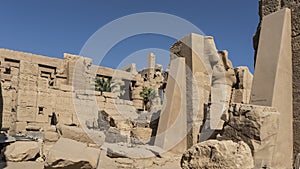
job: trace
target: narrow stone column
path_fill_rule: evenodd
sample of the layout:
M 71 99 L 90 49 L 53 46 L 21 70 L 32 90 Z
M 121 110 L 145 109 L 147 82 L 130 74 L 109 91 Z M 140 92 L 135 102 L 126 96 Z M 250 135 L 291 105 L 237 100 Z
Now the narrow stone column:
M 265 161 L 263 165 L 271 165 L 272 168 L 292 168 L 293 140 L 293 129 L 292 125 L 293 121 L 293 114 L 292 83 L 292 62 L 291 39 L 291 11 L 287 8 L 269 15 L 263 18 L 257 56 L 252 89 L 251 94 L 250 104 L 276 107 L 281 114 L 280 117 L 278 136 L 275 145 L 275 152 L 272 161 Z

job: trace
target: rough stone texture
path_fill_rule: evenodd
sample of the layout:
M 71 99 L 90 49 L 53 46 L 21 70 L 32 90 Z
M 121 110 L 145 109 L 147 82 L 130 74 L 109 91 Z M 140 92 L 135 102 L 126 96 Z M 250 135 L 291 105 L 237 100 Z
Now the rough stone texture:
M 196 144 L 185 152 L 182 156 L 181 163 L 181 167 L 184 169 L 251 169 L 254 167 L 252 158 L 251 151 L 248 145 L 241 141 L 235 144 L 233 141 L 225 141 L 209 140 L 204 142 Z
M 39 162 L 29 161 L 25 162 L 6 162 L 0 163 L 0 168 L 5 169 L 44 169 L 44 167 L 43 163 Z
M 294 158 L 299 152 L 300 154 L 300 133 L 298 129 L 299 127 L 300 129 L 300 112 L 299 114 L 300 108 L 300 98 L 299 100 L 300 92 L 300 80 L 299 76 L 300 72 L 299 66 L 300 66 L 299 60 L 300 56 L 299 47 L 299 40 L 300 36 L 299 33 L 300 18 L 299 20 L 300 12 L 300 1 L 298 0 L 281 0 L 281 3 L 279 3 L 279 0 L 260 0 L 260 20 L 269 13 L 277 11 L 281 8 L 288 7 L 291 9 L 292 13 L 292 41 L 293 55 L 292 53 L 293 59 L 292 57 L 293 65 L 293 107 L 294 123 L 293 121 L 294 131 L 293 135 L 294 139 Z M 260 25 L 262 24 L 259 24 L 257 33 L 256 34 L 254 38 L 254 49 L 257 50 L 258 44 L 258 39 L 260 32 Z M 271 10 L 266 10 L 269 8 Z M 268 4 L 273 4 L 271 5 Z M 269 12 L 266 11 L 271 11 Z
M 154 154 L 149 150 L 148 150 L 144 147 L 137 146 L 135 147 L 130 147 L 126 145 L 118 144 L 107 144 L 107 143 L 102 146 L 102 147 L 107 148 L 107 155 L 112 158 L 127 158 L 136 159 L 143 158 L 141 159 L 149 158 L 157 156 Z
M 256 64 L 251 95 L 250 104 L 275 107 L 281 114 L 279 120 L 279 126 L 276 144 L 275 145 L 275 151 L 272 162 L 272 167 L 283 168 L 285 167 L 292 168 L 293 152 L 293 102 L 292 75 L 293 77 L 292 68 L 292 60 L 291 37 L 291 11 L 286 8 L 264 17 L 261 27 L 260 38 L 257 54 Z M 283 88 L 285 92 L 282 92 Z
M 252 73 L 249 71 L 248 67 L 242 66 L 235 68 L 235 72 L 237 79 L 237 83 L 234 85 L 231 98 L 231 102 L 236 103 L 249 103 L 250 99 L 252 85 L 253 77 Z
M 44 141 L 47 142 L 54 142 L 58 141 L 59 137 L 59 134 L 56 132 L 46 131 L 48 132 L 44 132 Z
M 275 145 L 278 131 L 279 127 L 279 114 L 275 108 L 261 106 L 241 104 L 231 104 L 229 110 L 229 117 L 227 121 L 222 134 L 218 139 L 223 140 L 232 140 L 236 142 L 243 141 L 248 144 L 251 149 L 254 159 L 255 163 L 255 167 L 260 168 L 264 166 L 270 167 L 272 162 L 272 156 L 275 152 Z
M 76 141 L 64 138 L 60 138 L 50 150 L 47 156 L 45 163 L 45 169 L 64 168 L 89 169 L 96 169 L 97 167 L 98 161 L 100 154 L 100 150 L 94 148 L 88 147 L 84 144 Z
M 18 162 L 27 161 L 36 158 L 40 151 L 39 144 L 36 142 L 23 141 L 20 141 L 13 143 L 6 147 L 6 149 L 4 153 L 5 156 L 7 161 Z
M 79 142 L 88 143 L 94 143 L 94 142 L 85 131 L 81 128 L 73 126 L 58 125 L 57 127 L 62 137 L 74 140 Z

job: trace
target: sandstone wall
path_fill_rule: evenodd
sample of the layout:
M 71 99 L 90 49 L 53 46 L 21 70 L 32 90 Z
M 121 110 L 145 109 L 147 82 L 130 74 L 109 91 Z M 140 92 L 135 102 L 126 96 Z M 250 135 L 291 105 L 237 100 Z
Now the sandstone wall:
M 70 125 L 80 125 L 74 107 L 74 97 L 87 103 L 93 101 L 90 95 L 94 96 L 98 105 L 98 110 L 111 109 L 118 109 L 133 113 L 136 111 L 130 98 L 124 99 L 120 99 L 121 94 L 117 96 L 111 93 L 106 93 L 94 92 L 94 90 L 89 90 L 92 92 L 76 92 L 74 96 L 72 85 L 74 78 L 74 72 L 76 60 L 83 57 L 73 55 L 65 54 L 63 59 L 51 58 L 43 56 L 4 49 L 0 49 L 0 67 L 1 89 L 1 119 L 1 129 L 7 130 L 11 133 L 17 133 L 31 130 L 35 131 L 46 130 L 50 127 L 51 119 L 54 112 L 59 123 Z M 112 77 L 117 74 L 118 79 L 122 82 L 120 88 L 129 88 L 130 82 L 135 81 L 135 77 L 130 73 L 103 67 L 91 65 L 91 59 L 83 58 L 84 65 L 90 70 L 96 70 L 95 73 L 98 76 Z M 79 79 L 79 81 L 84 81 L 84 79 Z M 92 119 L 95 117 L 89 117 Z
M 259 13 L 261 20 L 265 16 L 286 7 L 290 8 L 292 12 L 292 44 L 293 60 L 292 58 L 293 64 L 293 120 L 294 134 L 293 132 L 294 138 L 294 155 L 300 152 L 300 96 L 300 42 L 300 0 L 259 0 Z M 259 24 L 257 32 L 254 38 L 254 47 L 257 51 L 260 29 L 260 24 Z

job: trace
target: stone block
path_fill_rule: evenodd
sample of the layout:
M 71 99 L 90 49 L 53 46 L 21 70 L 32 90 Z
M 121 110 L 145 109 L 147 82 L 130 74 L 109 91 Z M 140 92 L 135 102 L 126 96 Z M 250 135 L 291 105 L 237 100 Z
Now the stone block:
M 152 129 L 150 128 L 146 128 L 136 127 L 138 128 L 133 128 L 131 132 L 131 137 L 135 138 L 145 143 L 149 142 L 151 138 L 152 134 Z
M 18 90 L 18 97 L 17 101 L 18 100 L 17 104 L 20 106 L 24 107 L 28 106 L 35 107 L 37 102 L 37 92 L 33 91 L 30 91 Z
M 25 133 L 27 124 L 27 122 L 16 122 L 15 127 L 16 127 L 15 131 L 16 129 L 16 133 Z
M 82 143 L 72 140 L 64 138 L 60 138 L 58 142 L 56 142 L 54 146 L 50 149 L 47 157 L 45 163 L 45 168 L 75 168 L 88 168 L 94 169 L 97 168 L 99 155 L 100 155 L 100 150 L 93 148 L 89 147 L 88 148 L 86 144 Z
M 27 75 L 31 75 L 38 76 L 39 71 L 38 68 L 38 64 L 35 64 L 31 62 L 22 61 L 21 63 L 20 61 L 20 72 L 23 74 Z
M 74 140 L 79 142 L 88 143 L 94 143 L 94 142 L 89 136 L 82 128 L 74 126 L 58 125 L 57 128 L 60 132 L 62 137 Z
M 202 142 L 195 145 L 189 149 L 182 155 L 181 164 L 182 169 L 199 169 L 210 168 L 243 169 L 251 169 L 254 167 L 251 153 L 250 149 L 248 145 L 241 141 L 237 143 L 230 141 L 225 141 L 207 140 L 209 141 Z
M 223 130 L 222 136 L 218 139 L 223 140 L 243 141 L 248 144 L 251 149 L 255 163 L 255 168 L 260 168 L 264 166 L 271 167 L 273 162 L 272 159 L 274 154 L 279 153 L 275 151 L 277 139 L 277 137 L 279 126 L 279 122 L 280 114 L 275 108 L 269 107 L 251 105 L 239 104 L 231 104 L 229 110 L 229 118 Z
M 36 120 L 37 111 L 35 107 L 24 107 L 18 106 L 17 109 L 17 121 L 22 122 L 30 121 L 32 122 Z
M 251 91 L 251 89 L 233 89 L 232 91 L 232 95 L 231 102 L 234 103 L 249 103 L 250 99 Z
M 59 123 L 62 124 L 69 125 L 73 124 L 73 116 L 71 112 L 57 112 L 57 118 Z
M 40 150 L 39 144 L 36 142 L 22 141 L 18 141 L 7 146 L 4 153 L 7 161 L 19 162 L 31 160 L 35 158 L 38 154 Z
M 263 18 L 261 29 L 260 38 L 257 54 L 257 56 L 250 102 L 251 104 L 275 107 L 281 113 L 276 145 L 276 149 L 274 155 L 272 163 L 272 167 L 276 168 L 292 168 L 293 150 L 293 96 L 293 90 L 292 86 L 293 80 L 291 40 L 291 11 L 286 8 Z
M 237 79 L 237 84 L 235 85 L 237 89 L 247 89 L 251 90 L 252 86 L 253 76 L 251 72 L 249 71 L 248 67 L 244 66 L 240 66 L 236 68 L 235 69 L 235 73 L 238 80 Z
M 58 141 L 59 137 L 59 134 L 56 132 L 55 132 L 48 131 L 44 132 L 44 142 L 54 142 Z

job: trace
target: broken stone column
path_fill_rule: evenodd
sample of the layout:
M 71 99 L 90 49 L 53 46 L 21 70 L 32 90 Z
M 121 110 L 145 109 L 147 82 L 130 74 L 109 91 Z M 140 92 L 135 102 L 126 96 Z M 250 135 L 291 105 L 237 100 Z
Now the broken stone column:
M 185 71 L 186 67 L 185 62 L 185 58 L 181 57 L 172 60 L 170 69 L 169 76 L 167 83 L 168 83 L 165 94 L 166 100 L 164 103 L 164 107 L 160 116 L 159 124 L 157 133 L 155 141 L 155 145 L 161 147 L 165 150 L 180 153 L 184 152 L 187 148 L 187 141 L 186 137 L 187 133 L 187 123 L 186 118 L 187 120 L 186 105 L 186 75 Z
M 256 105 L 269 106 L 277 108 L 280 113 L 281 113 L 277 140 L 275 144 L 275 152 L 272 158 L 272 167 L 277 168 L 292 168 L 293 148 L 293 109 L 292 86 L 292 64 L 291 41 L 291 11 L 287 8 L 264 17 L 262 23 L 259 44 L 257 54 L 256 64 L 251 95 L 250 103 Z
M 156 64 L 155 61 L 156 63 L 155 58 L 155 57 L 154 53 L 150 53 L 148 56 L 148 68 L 150 69 L 154 69 Z
M 231 100 L 232 103 L 249 103 L 250 99 L 253 76 L 251 72 L 249 71 L 248 67 L 244 66 L 240 66 L 236 68 L 235 69 L 235 73 L 237 78 L 237 82 L 234 86 L 232 93 Z

